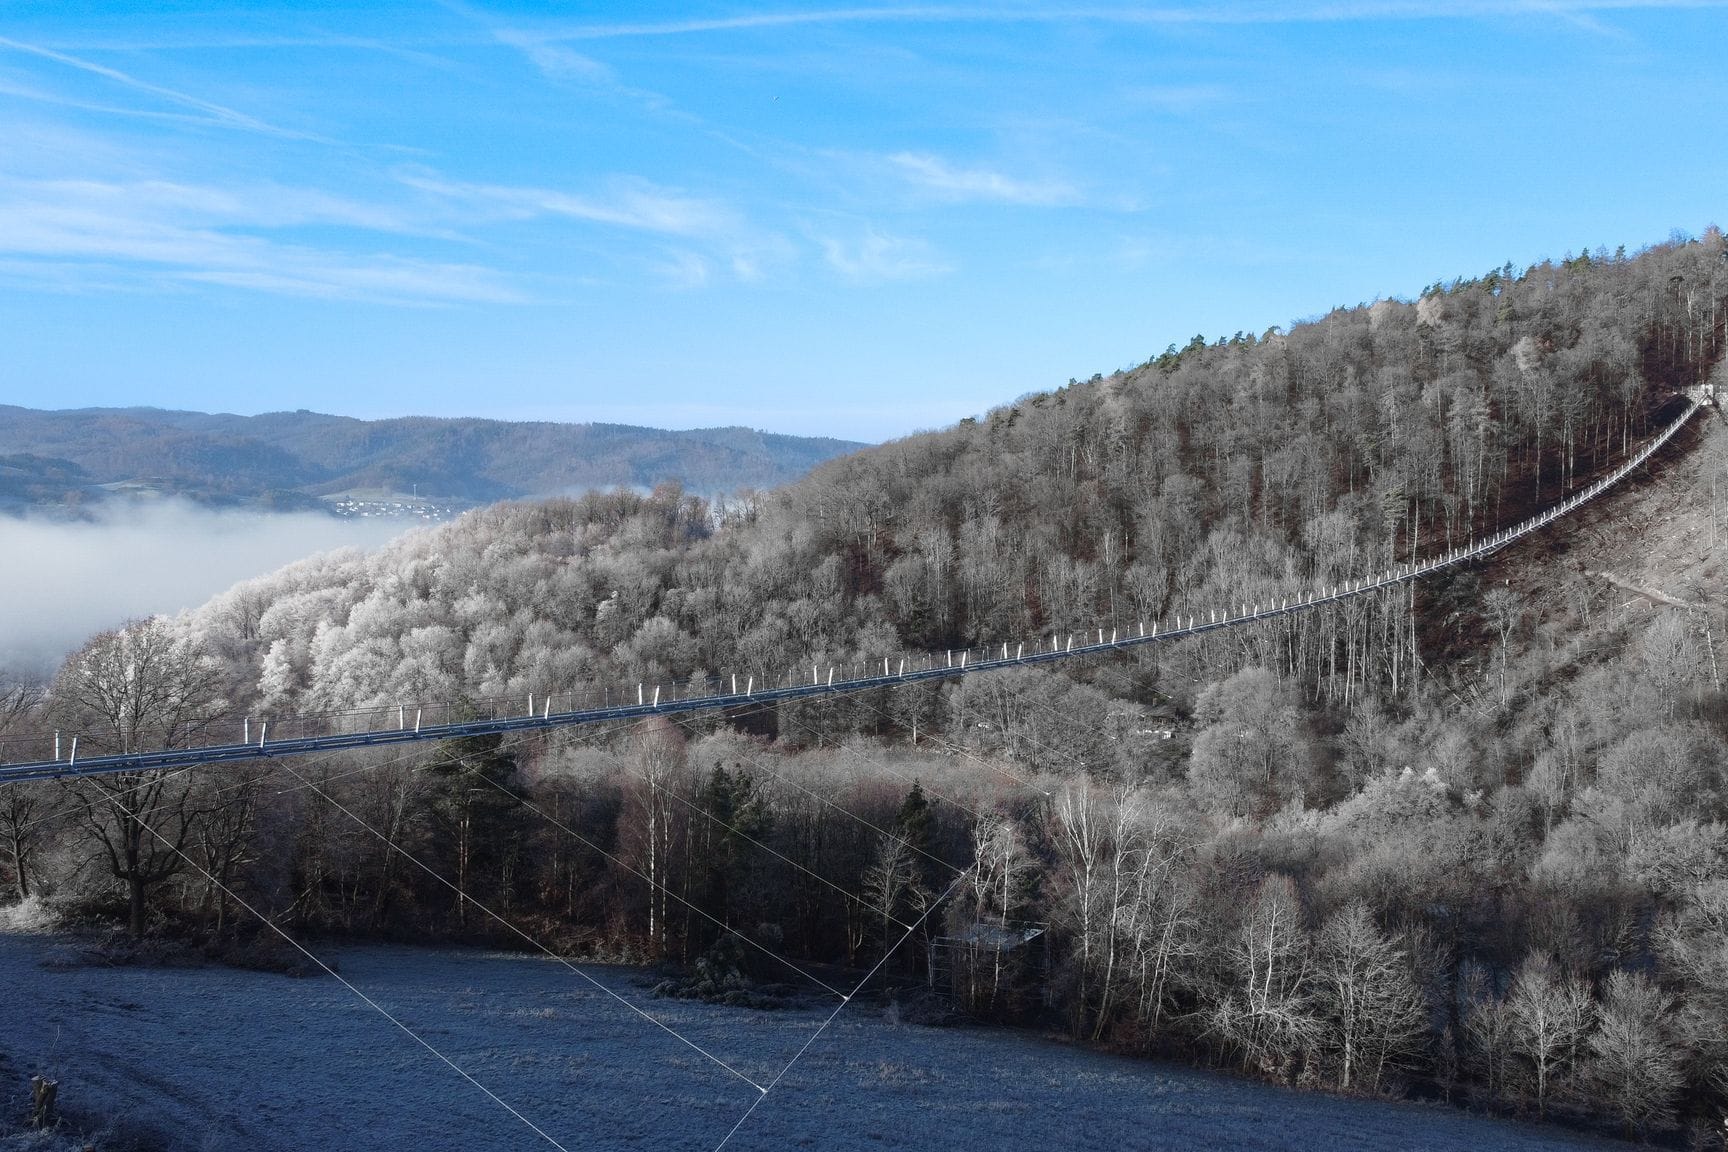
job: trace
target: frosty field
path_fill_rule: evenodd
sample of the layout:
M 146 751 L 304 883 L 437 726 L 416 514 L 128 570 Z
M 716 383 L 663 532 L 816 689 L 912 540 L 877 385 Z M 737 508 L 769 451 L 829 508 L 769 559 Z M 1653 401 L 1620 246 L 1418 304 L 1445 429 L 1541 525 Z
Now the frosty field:
M 297 978 L 217 968 L 103 968 L 66 965 L 71 950 L 50 936 L 0 932 L 0 1074 L 8 1123 L 23 1112 L 26 1080 L 35 1071 L 58 1077 L 63 1108 L 77 1117 L 116 1117 L 147 1146 L 197 1150 L 341 1148 L 427 1152 L 549 1148 L 549 1144 L 329 977 Z M 1534 1150 L 1624 1147 L 1559 1131 L 1480 1118 L 1445 1108 L 1309 1096 L 1174 1065 L 1111 1057 L 1005 1032 L 906 1026 L 863 1002 L 848 1006 L 727 1143 L 728 1149 L 1041 1149 L 1281 1149 Z M 557 964 L 539 958 L 472 951 L 366 946 L 321 951 L 344 976 L 567 1149 L 711 1150 L 759 1095 L 754 1088 Z M 586 968 L 594 978 L 757 1082 L 769 1083 L 831 1010 L 825 1006 L 769 1012 L 652 999 L 632 970 Z M 0 1146 L 31 1147 L 22 1135 Z

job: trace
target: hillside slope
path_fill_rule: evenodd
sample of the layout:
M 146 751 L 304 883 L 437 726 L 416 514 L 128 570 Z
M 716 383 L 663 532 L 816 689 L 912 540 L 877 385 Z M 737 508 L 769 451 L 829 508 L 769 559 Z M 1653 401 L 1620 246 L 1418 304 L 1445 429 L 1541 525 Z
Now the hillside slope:
M 0 508 L 100 499 L 100 486 L 129 483 L 214 503 L 261 503 L 276 507 L 317 507 L 317 496 L 353 491 L 416 493 L 423 498 L 466 506 L 506 498 L 555 494 L 622 485 L 648 488 L 668 481 L 705 494 L 774 486 L 798 477 L 826 459 L 860 446 L 851 442 L 779 435 L 738 428 L 667 431 L 618 425 L 419 418 L 366 421 L 303 411 L 244 416 L 140 408 L 43 411 L 0 405 Z
M 718 527 L 700 502 L 630 496 L 497 509 L 373 558 L 305 566 L 238 590 L 196 618 L 196 627 L 234 647 L 235 671 L 275 711 L 468 693 L 517 695 L 575 683 L 631 682 L 943 649 L 1149 620 L 1293 594 L 1485 534 L 1569 493 L 1656 426 L 1676 393 L 1718 371 L 1728 310 L 1728 267 L 1718 233 L 1701 241 L 1657 247 L 1633 259 L 1547 264 L 1432 289 L 1419 302 L 1343 310 L 1290 331 L 1174 350 L 1134 371 L 1027 398 L 977 421 L 844 456 Z M 1362 696 L 1405 697 L 1420 689 L 1405 606 L 1391 599 L 1300 620 L 1224 646 L 1301 684 L 1313 702 L 1341 707 Z M 1109 692 L 1145 704 L 1186 699 L 1215 672 L 1216 644 L 1123 672 L 1100 671 Z M 405 630 L 436 627 L 438 643 L 405 650 Z M 1695 296 L 1676 296 L 1675 283 L 1699 285 Z

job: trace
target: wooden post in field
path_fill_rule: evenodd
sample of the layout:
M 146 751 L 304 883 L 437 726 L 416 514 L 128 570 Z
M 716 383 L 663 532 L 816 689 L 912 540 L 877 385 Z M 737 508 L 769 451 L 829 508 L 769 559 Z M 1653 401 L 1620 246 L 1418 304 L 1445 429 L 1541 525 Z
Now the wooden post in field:
M 30 1126 L 35 1129 L 49 1128 L 55 1126 L 58 1082 L 38 1075 L 31 1078 L 32 1098 L 32 1106 Z

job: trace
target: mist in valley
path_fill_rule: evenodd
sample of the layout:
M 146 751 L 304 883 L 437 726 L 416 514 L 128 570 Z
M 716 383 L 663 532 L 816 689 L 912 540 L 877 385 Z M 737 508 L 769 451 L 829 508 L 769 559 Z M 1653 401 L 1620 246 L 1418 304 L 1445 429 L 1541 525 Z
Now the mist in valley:
M 36 517 L 0 517 L 0 671 L 25 679 L 50 675 L 65 655 L 96 632 L 142 616 L 175 613 L 195 606 L 234 583 L 315 553 L 350 547 L 373 548 L 418 526 L 414 522 L 391 519 L 340 519 L 312 513 L 275 514 L 204 508 L 182 500 L 117 506 L 101 511 L 93 521 L 68 522 Z

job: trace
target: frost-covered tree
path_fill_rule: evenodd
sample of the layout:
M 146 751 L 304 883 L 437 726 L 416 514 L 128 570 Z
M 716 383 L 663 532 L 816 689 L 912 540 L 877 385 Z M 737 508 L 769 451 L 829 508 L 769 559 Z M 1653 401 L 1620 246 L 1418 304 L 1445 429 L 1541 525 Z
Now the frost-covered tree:
M 998 810 L 987 810 L 972 824 L 973 866 L 949 910 L 949 926 L 954 967 L 954 991 L 970 1011 L 986 1014 L 1013 1009 L 1024 990 L 1026 952 L 1019 932 L 1032 917 L 1033 888 L 1039 868 L 1026 843 L 1025 833 L 1011 814 Z
M 1681 1050 L 1675 1038 L 1675 1002 L 1644 974 L 1617 970 L 1606 980 L 1596 1029 L 1589 1037 L 1591 1060 L 1589 1076 L 1593 1091 L 1619 1115 L 1629 1134 L 1641 1136 L 1672 1121 L 1684 1079 Z
M 17 898 L 23 901 L 31 895 L 30 876 L 33 856 L 50 835 L 51 799 L 47 786 L 25 782 L 13 782 L 0 788 L 0 841 L 9 857 L 12 886 Z M 11 734 L 40 702 L 40 691 L 29 685 L 14 683 L 0 673 L 0 741 Z
M 1258 667 L 1245 669 L 1221 683 L 1206 688 L 1194 709 L 1201 729 L 1194 741 L 1189 770 L 1190 783 L 1209 805 L 1233 814 L 1263 813 L 1277 808 L 1290 799 L 1302 796 L 1311 784 L 1312 754 L 1301 717 L 1285 687 L 1270 670 Z
M 1578 1068 L 1579 1058 L 1594 1021 L 1594 1002 L 1586 985 L 1561 971 L 1548 955 L 1531 952 L 1517 969 L 1506 1000 L 1511 1051 L 1523 1059 L 1539 1114 L 1544 1114 L 1558 1087 L 1566 1086 Z
M 1426 1007 L 1412 979 L 1409 960 L 1377 927 L 1366 906 L 1355 902 L 1329 917 L 1316 935 L 1314 979 L 1317 1008 L 1324 1021 L 1324 1043 L 1335 1066 L 1338 1086 L 1345 1090 L 1379 1091 L 1388 1072 L 1408 1065 L 1419 1052 L 1427 1030 Z
M 1206 1010 L 1206 1029 L 1224 1049 L 1238 1054 L 1243 1066 L 1287 1078 L 1300 1059 L 1320 1044 L 1325 1031 L 1312 980 L 1313 952 L 1294 883 L 1287 876 L 1271 875 L 1261 882 L 1237 923 L 1223 936 L 1217 961 L 1223 986 Z
M 100 634 L 68 658 L 53 682 L 49 706 L 63 727 L 78 734 L 85 750 L 116 752 L 183 745 L 222 704 L 220 669 L 201 644 L 156 618 Z M 186 849 L 204 812 L 187 774 L 163 769 L 136 769 L 80 778 L 68 787 L 78 806 L 81 823 L 107 873 L 126 887 L 129 928 L 135 936 L 145 932 L 147 895 L 186 866 Z

